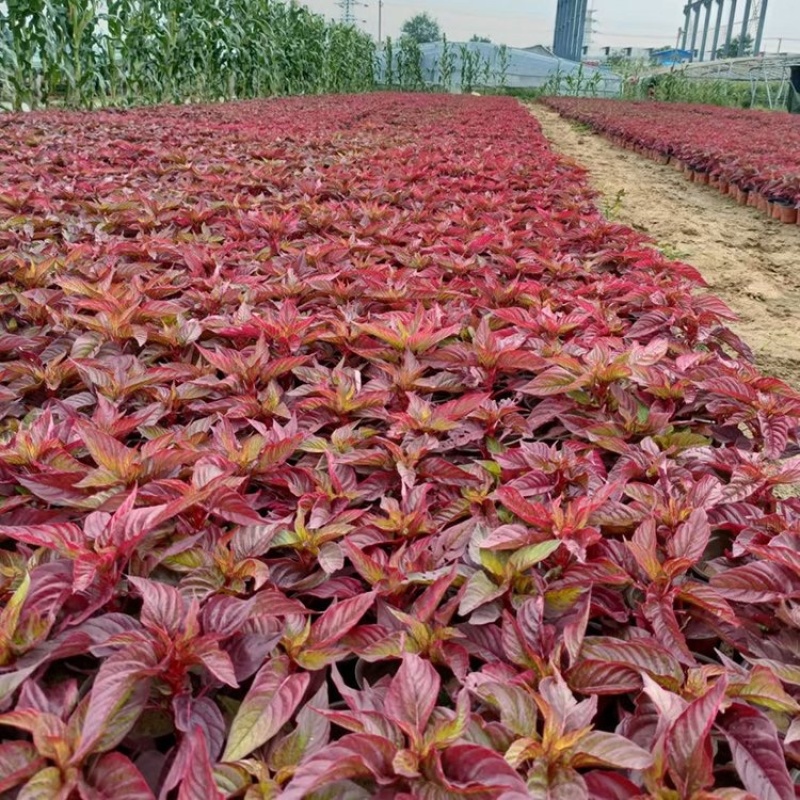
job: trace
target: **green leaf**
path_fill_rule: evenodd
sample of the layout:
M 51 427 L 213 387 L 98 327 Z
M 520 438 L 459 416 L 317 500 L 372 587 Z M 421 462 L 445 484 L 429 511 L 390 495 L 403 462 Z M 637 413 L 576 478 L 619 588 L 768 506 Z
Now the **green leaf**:
M 746 684 L 732 684 L 728 691 L 729 696 L 736 696 L 746 701 L 775 711 L 793 714 L 800 712 L 800 704 L 785 691 L 780 680 L 769 667 L 762 665 L 756 665 L 753 669 Z
M 556 539 L 524 547 L 517 551 L 511 556 L 510 563 L 516 572 L 523 572 L 529 569 L 533 566 L 543 561 L 555 552 L 561 545 L 561 540 Z
M 538 715 L 538 708 L 533 697 L 525 688 L 509 683 L 502 683 L 495 681 L 485 681 L 469 687 L 474 694 L 499 712 L 501 724 L 518 737 L 529 737 L 535 735 Z
M 57 767 L 47 767 L 34 775 L 20 790 L 16 800 L 66 800 L 69 793 L 63 783 L 61 772 Z
M 289 659 L 277 658 L 272 660 L 257 673 L 250 690 L 240 706 L 232 723 L 227 743 L 221 761 L 237 761 L 245 757 L 274 737 L 285 723 L 290 719 L 303 697 L 310 681 L 309 673 L 289 674 Z
M 12 652 L 8 647 L 17 628 L 24 603 L 30 589 L 31 581 L 30 574 L 26 571 L 19 585 L 8 600 L 0 613 L 0 664 L 8 663 Z
M 323 683 L 319 690 L 297 714 L 297 724 L 294 730 L 283 738 L 277 746 L 271 747 L 270 766 L 274 771 L 298 765 L 303 759 L 318 751 L 328 743 L 330 732 L 330 724 L 326 717 L 316 711 L 328 709 L 328 697 L 327 684 Z

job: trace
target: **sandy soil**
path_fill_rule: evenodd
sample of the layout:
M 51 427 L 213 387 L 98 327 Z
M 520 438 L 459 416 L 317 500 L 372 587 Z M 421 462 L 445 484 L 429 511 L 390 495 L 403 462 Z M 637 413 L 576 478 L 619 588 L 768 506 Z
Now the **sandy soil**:
M 668 166 L 661 166 L 636 154 L 616 148 L 600 136 L 587 133 L 540 105 L 530 106 L 555 150 L 588 169 L 590 184 L 603 195 L 598 202 L 610 217 L 654 238 L 669 256 L 692 264 L 701 272 L 713 293 L 721 297 L 741 318 L 732 327 L 753 348 L 760 368 L 800 388 L 800 227 L 776 223 L 752 208 L 738 206 L 712 189 L 690 183 Z

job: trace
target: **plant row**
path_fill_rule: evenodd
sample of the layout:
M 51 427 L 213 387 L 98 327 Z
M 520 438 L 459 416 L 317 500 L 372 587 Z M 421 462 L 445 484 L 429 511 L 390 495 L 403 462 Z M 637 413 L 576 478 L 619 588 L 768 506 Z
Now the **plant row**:
M 531 116 L 511 99 L 381 94 L 113 112 L 12 114 L 0 123 L 0 444 L 0 794 L 29 798 L 366 800 L 527 799 L 793 800 L 800 759 L 800 502 L 784 491 L 800 479 L 800 395 L 752 367 L 747 347 L 725 326 L 731 315 L 690 266 L 669 261 L 642 236 L 602 218 L 579 168 L 556 157 Z
M 638 152 L 664 164 L 671 163 L 695 182 L 708 184 L 744 204 L 749 204 L 787 223 L 796 223 L 800 204 L 800 119 L 791 115 L 766 111 L 733 109 L 697 105 L 568 98 L 549 98 L 543 102 L 564 116 L 585 125 L 611 139 L 615 144 Z
M 373 87 L 375 46 L 370 37 L 354 27 L 331 22 L 293 0 L 106 0 L 16 0 L 0 5 L 0 108 L 6 103 L 16 110 L 61 105 L 86 107 L 245 98 L 268 95 L 363 91 Z

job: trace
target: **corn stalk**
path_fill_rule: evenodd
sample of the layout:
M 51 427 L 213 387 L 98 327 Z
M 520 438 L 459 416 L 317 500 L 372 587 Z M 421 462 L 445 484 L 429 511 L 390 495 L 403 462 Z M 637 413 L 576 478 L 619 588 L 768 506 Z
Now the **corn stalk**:
M 293 0 L 45 0 L 0 0 L 0 103 L 17 110 L 49 106 L 86 107 L 168 102 L 207 101 L 275 95 L 366 91 L 374 86 L 375 50 L 372 40 L 358 29 L 329 22 Z

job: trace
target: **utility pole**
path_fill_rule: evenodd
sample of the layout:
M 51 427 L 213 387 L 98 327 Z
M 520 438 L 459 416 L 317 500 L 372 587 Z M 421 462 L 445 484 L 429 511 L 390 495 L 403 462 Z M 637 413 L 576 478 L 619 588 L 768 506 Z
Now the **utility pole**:
M 378 45 L 382 44 L 382 9 L 384 4 L 384 0 L 378 0 Z

